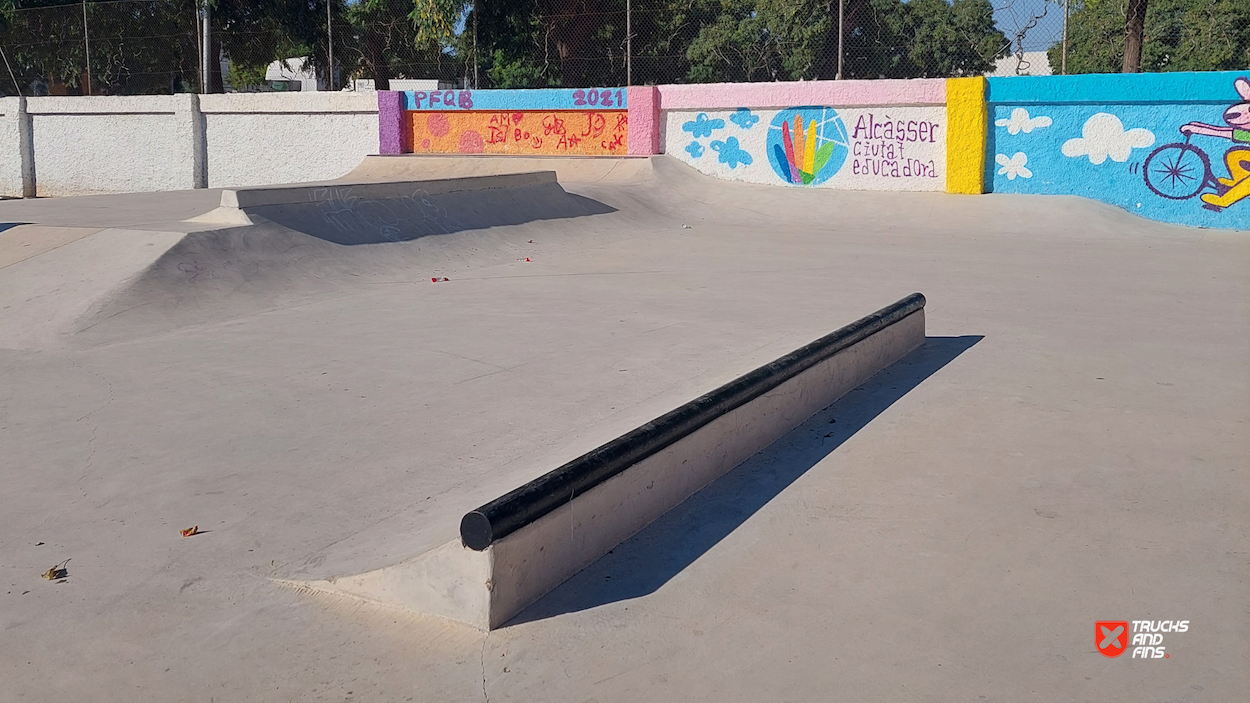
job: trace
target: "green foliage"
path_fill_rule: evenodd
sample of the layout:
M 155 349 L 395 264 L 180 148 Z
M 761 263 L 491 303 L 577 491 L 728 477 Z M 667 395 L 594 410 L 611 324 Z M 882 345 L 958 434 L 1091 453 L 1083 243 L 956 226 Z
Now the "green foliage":
M 558 85 L 558 79 L 548 71 L 548 67 L 534 62 L 529 56 L 507 57 L 502 50 L 496 50 L 491 58 L 486 72 L 491 86 L 498 88 L 514 89 L 521 88 L 538 88 Z
M 836 9 L 826 0 L 721 0 L 716 19 L 701 28 L 686 50 L 686 56 L 691 64 L 687 78 L 693 82 L 783 80 L 810 79 L 816 77 L 816 64 L 830 32 L 836 31 Z
M 215 0 L 213 11 L 214 38 L 233 65 L 244 76 L 263 75 L 268 65 L 276 60 L 308 56 L 310 68 L 323 70 L 327 62 L 327 47 L 325 21 L 325 3 L 311 0 L 266 0 L 260 3 L 249 0 Z
M 253 66 L 232 62 L 230 66 L 228 79 L 231 86 L 240 91 L 244 91 L 257 88 L 266 84 L 266 73 L 267 65 Z
M 193 0 L 151 0 L 144 2 L 87 4 L 88 24 L 91 31 L 91 74 L 94 92 L 168 93 L 181 87 L 183 75 L 195 77 L 196 57 Z M 19 10 L 15 3 L 6 1 L 7 9 L 0 12 L 5 19 L 0 24 L 0 43 L 24 93 L 33 80 L 64 83 L 70 92 L 79 92 L 87 65 L 83 34 L 83 9 L 81 4 L 66 5 L 63 0 L 22 0 Z M 15 94 L 19 86 L 13 86 L 6 66 L 0 69 L 0 90 Z
M 214 48 L 230 58 L 229 84 L 243 90 L 264 83 L 264 69 L 275 60 L 307 57 L 306 66 L 324 75 L 330 58 L 326 16 L 328 2 L 333 25 L 334 63 L 340 82 L 353 77 L 372 77 L 382 89 L 393 78 L 479 79 L 481 87 L 612 86 L 626 82 L 626 0 L 358 0 L 213 0 Z M 833 78 L 838 70 L 838 0 L 633 0 L 631 80 L 635 84 L 671 82 L 804 80 Z M 989 0 L 846 0 L 845 78 L 967 75 L 990 69 L 1008 42 L 994 27 Z M 196 0 L 88 0 L 93 84 L 98 93 L 152 93 L 199 88 Z M 0 41 L 23 88 L 33 80 L 62 81 L 74 92 L 86 67 L 80 5 L 60 0 L 20 0 L 0 0 Z M 1215 12 L 1211 17 L 1173 21 L 1180 36 L 1209 54 L 1217 44 L 1225 56 L 1244 52 L 1244 27 Z M 1194 61 L 1193 51 L 1175 53 L 1172 62 Z M 0 70 L 0 90 L 12 92 L 11 82 Z M 1089 0 L 1090 7 L 1110 5 L 1120 0 Z M 1224 6 L 1249 0 L 1205 0 Z M 212 75 L 209 87 L 221 87 L 221 76 Z
M 470 12 L 460 47 L 466 55 L 471 54 L 472 24 L 476 19 L 478 50 L 484 87 L 598 86 L 619 84 L 624 74 L 625 0 L 516 0 L 505 2 L 477 2 L 476 17 Z
M 409 16 L 416 30 L 416 43 L 431 46 L 442 46 L 450 44 L 456 36 L 454 29 L 457 20 L 464 10 L 465 2 L 461 0 L 411 0 L 412 8 Z
M 865 78 L 945 77 L 979 74 L 993 69 L 996 58 L 1006 55 L 1008 39 L 993 27 L 992 8 L 988 0 L 955 0 L 952 4 L 941 0 L 916 0 L 906 3 L 895 0 L 870 0 L 857 33 L 848 38 L 845 76 Z
M 1245 0 L 1150 0 L 1147 10 L 1142 45 L 1142 71 L 1179 71 L 1236 70 L 1250 68 L 1250 3 Z M 1127 2 L 1123 0 L 1086 0 L 1070 15 L 1067 66 L 1068 73 L 1118 73 L 1122 67 Z M 1050 64 L 1056 68 L 1060 66 L 1062 47 L 1057 44 L 1049 49 Z
M 199 89 L 197 0 L 129 0 L 125 2 L 87 1 L 94 92 L 115 93 L 164 93 Z M 463 64 L 438 41 L 421 40 L 420 29 L 411 16 L 419 9 L 412 0 L 329 0 L 334 30 L 334 62 L 340 83 L 353 77 L 370 77 L 382 84 L 394 77 L 452 79 L 463 74 Z M 325 76 L 329 53 L 325 0 L 212 0 L 214 51 L 219 50 L 230 60 L 229 84 L 241 91 L 264 84 L 265 68 L 274 61 L 307 57 L 305 66 Z M 67 4 L 65 0 L 21 0 L 19 11 L 14 0 L 0 0 L 0 43 L 17 76 L 17 83 L 27 92 L 32 81 L 63 82 L 70 93 L 78 91 L 86 65 L 81 4 Z M 0 66 L 0 92 L 17 92 L 6 70 Z M 220 77 L 214 74 L 211 85 L 221 86 Z
M 443 45 L 423 38 L 421 26 L 413 17 L 416 11 L 412 0 L 361 0 L 345 8 L 345 21 L 349 26 L 342 32 L 346 45 L 340 48 L 336 46 L 336 63 L 347 66 L 350 76 L 372 78 L 379 89 L 385 89 L 390 78 L 434 78 L 442 80 L 452 80 L 458 76 L 462 64 L 441 50 Z
M 830 79 L 837 71 L 837 0 L 655 0 L 633 3 L 632 83 Z M 490 86 L 611 85 L 623 82 L 624 0 L 519 0 L 507 3 L 479 3 L 479 41 Z M 910 0 L 846 0 L 846 77 L 905 77 L 967 75 L 992 69 L 995 58 L 1005 53 L 1008 39 L 994 28 L 989 0 Z M 593 33 L 581 25 L 588 21 L 597 23 Z

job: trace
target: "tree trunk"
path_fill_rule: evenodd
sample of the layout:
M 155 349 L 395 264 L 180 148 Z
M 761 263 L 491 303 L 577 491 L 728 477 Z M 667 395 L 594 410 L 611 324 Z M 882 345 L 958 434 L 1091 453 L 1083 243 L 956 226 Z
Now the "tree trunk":
M 582 53 L 588 40 L 592 37 L 597 26 L 601 19 L 598 14 L 588 13 L 581 0 L 554 0 L 545 6 L 539 6 L 545 11 L 543 22 L 556 47 L 560 59 L 562 84 L 568 88 L 581 84 L 591 62 Z
M 208 83 L 208 92 L 216 94 L 224 93 L 224 78 L 222 74 L 221 63 L 222 48 L 217 34 L 213 33 L 211 37 L 210 72 Z
M 365 40 L 365 62 L 374 81 L 374 89 L 380 91 L 390 90 L 389 81 L 392 75 L 389 64 L 386 59 L 384 48 L 386 41 L 380 32 L 366 25 Z
M 1141 56 L 1143 32 L 1148 0 L 1129 0 L 1127 11 L 1125 38 L 1125 46 L 1122 72 L 1129 73 L 1141 72 Z

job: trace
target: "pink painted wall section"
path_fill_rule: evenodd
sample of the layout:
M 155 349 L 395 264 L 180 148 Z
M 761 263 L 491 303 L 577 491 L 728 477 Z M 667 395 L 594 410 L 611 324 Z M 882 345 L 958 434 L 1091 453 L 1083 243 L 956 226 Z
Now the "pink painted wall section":
M 946 100 L 946 79 L 865 80 L 669 85 L 658 86 L 661 110 L 761 108 L 778 108 L 815 105 L 829 105 L 847 107 L 859 107 L 893 105 L 919 106 L 944 105 Z M 631 91 L 630 104 L 632 114 L 633 95 Z
M 661 122 L 659 88 L 652 86 L 629 87 L 627 98 L 629 126 L 628 155 L 651 155 L 660 153 L 660 128 Z

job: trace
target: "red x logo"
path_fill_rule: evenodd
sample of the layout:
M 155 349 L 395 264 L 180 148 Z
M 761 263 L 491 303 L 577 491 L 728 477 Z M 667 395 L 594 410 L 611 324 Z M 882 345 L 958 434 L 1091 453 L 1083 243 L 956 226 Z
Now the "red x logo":
M 1099 652 L 1105 656 L 1111 658 L 1117 657 L 1123 653 L 1128 646 L 1129 629 L 1127 621 L 1101 621 L 1095 623 L 1095 643 Z

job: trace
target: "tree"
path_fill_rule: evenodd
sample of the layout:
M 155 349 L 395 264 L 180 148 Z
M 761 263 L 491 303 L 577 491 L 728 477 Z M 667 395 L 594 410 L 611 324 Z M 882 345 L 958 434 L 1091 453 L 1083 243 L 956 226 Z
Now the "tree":
M 993 26 L 992 5 L 986 0 L 955 0 L 952 4 L 942 0 L 914 0 L 904 3 L 899 0 L 871 0 L 864 18 L 853 31 L 849 43 L 855 49 L 847 52 L 845 76 L 872 78 L 940 77 L 978 75 L 992 69 L 997 58 L 1006 54 L 1010 41 Z
M 335 65 L 343 77 L 370 77 L 380 89 L 399 77 L 454 79 L 479 74 L 483 87 L 612 86 L 625 83 L 626 0 L 209 0 L 213 9 L 213 56 L 220 52 L 230 59 L 230 81 L 237 89 L 262 84 L 267 66 L 276 60 L 301 59 L 323 76 L 329 65 L 327 7 L 332 17 Z M 635 0 L 631 17 L 633 83 L 832 79 L 838 70 L 838 43 L 845 44 L 845 77 L 903 77 L 972 75 L 989 69 L 1008 43 L 994 28 L 989 0 L 846 0 L 846 30 L 838 36 L 838 0 Z M 96 87 L 111 94 L 199 90 L 197 0 L 87 0 L 91 37 L 91 71 Z M 60 0 L 19 0 L 0 0 L 0 41 L 22 86 L 38 79 L 79 86 L 86 66 L 81 5 Z M 208 77 L 211 90 L 221 90 L 226 81 L 215 68 Z M 1154 0 L 1154 5 L 1182 0 Z
M 722 0 L 716 19 L 701 27 L 685 51 L 690 67 L 685 79 L 694 82 L 812 79 L 818 75 L 817 67 L 829 34 L 836 31 L 836 16 L 830 13 L 830 0 Z
M 1240 70 L 1250 68 L 1250 4 L 1243 0 L 1150 0 L 1143 24 L 1140 70 L 1149 72 L 1175 71 Z M 1069 17 L 1068 73 L 1113 73 L 1123 70 L 1127 8 L 1116 0 L 1084 0 Z M 1051 65 L 1059 66 L 1061 46 L 1057 43 L 1049 49 Z
M 837 69 L 837 0 L 658 0 L 635 4 L 632 20 L 633 80 L 637 83 L 834 79 Z M 620 0 L 528 0 L 524 2 L 480 2 L 478 9 L 478 40 L 489 82 L 496 87 L 533 87 L 545 85 L 610 85 L 624 82 L 624 3 Z M 994 26 L 989 0 L 848 0 L 845 31 L 846 77 L 905 77 L 968 75 L 990 70 L 1009 42 Z
M 1122 67 L 1122 71 L 1126 73 L 1135 73 L 1141 71 L 1141 48 L 1143 36 L 1144 24 L 1148 4 L 1147 0 L 1128 0 L 1127 13 L 1125 28 L 1125 46 Z
M 419 1 L 415 6 L 413 0 L 359 0 L 346 8 L 345 19 L 351 33 L 346 45 L 336 49 L 336 55 L 351 63 L 351 72 L 374 80 L 376 90 L 388 90 L 391 78 L 433 78 L 447 80 L 455 79 L 462 64 L 442 48 L 455 42 L 456 37 L 450 26 L 430 27 L 422 22 L 424 12 L 430 12 Z M 454 7 L 450 11 L 460 11 Z
M 88 3 L 86 7 L 91 40 L 91 61 L 92 91 L 99 93 L 167 93 L 187 88 L 197 74 L 194 0 L 148 0 L 122 3 Z M 80 91 L 88 68 L 83 37 L 83 5 L 66 5 L 64 0 L 23 0 L 20 7 L 12 0 L 0 0 L 0 44 L 10 65 L 0 69 L 0 84 L 5 92 L 27 91 L 32 82 L 62 83 L 75 92 Z M 8 71 L 11 66 L 19 85 L 13 86 Z
M 625 0 L 515 0 L 511 2 L 481 0 L 467 21 L 477 23 L 477 50 L 480 57 L 480 69 L 486 76 L 488 85 L 495 87 L 593 86 L 619 84 L 624 74 L 625 52 Z M 463 40 L 459 45 L 466 56 L 472 49 Z

